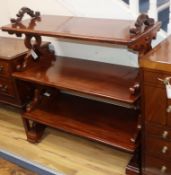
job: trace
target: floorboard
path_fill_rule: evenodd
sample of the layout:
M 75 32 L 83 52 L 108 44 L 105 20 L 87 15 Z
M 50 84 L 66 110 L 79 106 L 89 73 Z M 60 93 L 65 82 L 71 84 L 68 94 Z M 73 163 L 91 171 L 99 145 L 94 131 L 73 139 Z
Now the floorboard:
M 49 128 L 46 129 L 45 135 L 43 139 L 40 143 L 36 144 L 32 144 L 27 142 L 21 119 L 19 113 L 16 109 L 2 105 L 0 105 L 0 149 L 8 151 L 26 159 L 37 163 L 42 165 L 46 167 L 57 171 L 66 175 L 125 175 L 125 168 L 131 156 L 129 154 L 118 151 L 112 148 L 105 145 L 75 136 Z

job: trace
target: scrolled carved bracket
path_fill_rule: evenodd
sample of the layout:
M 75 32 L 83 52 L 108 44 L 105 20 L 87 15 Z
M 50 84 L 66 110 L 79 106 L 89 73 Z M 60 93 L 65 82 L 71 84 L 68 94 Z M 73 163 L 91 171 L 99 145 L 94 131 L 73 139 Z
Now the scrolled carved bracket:
M 40 12 L 36 11 L 35 12 L 29 8 L 27 7 L 22 7 L 16 15 L 17 16 L 16 20 L 15 18 L 11 18 L 10 22 L 11 20 L 11 23 L 15 24 L 13 23 L 19 23 L 21 21 L 25 14 L 27 14 L 31 17 L 33 18 L 37 18 L 40 17 Z
M 139 15 L 135 23 L 135 28 L 131 28 L 130 30 L 130 34 L 135 35 L 139 34 L 140 33 L 144 32 L 144 30 L 148 27 L 152 26 L 156 23 L 155 22 L 153 18 L 148 18 L 150 17 L 146 14 L 143 14 Z
M 154 38 L 155 40 L 158 31 L 160 30 L 161 23 L 159 22 L 158 21 L 155 25 L 148 29 L 150 30 L 143 35 L 136 36 L 139 38 L 137 39 L 132 41 L 128 46 L 129 50 L 130 48 L 131 50 L 139 53 L 139 57 L 140 56 L 145 54 L 152 49 L 151 43 Z
M 41 41 L 41 36 L 35 35 L 37 36 L 27 35 L 26 36 L 24 41 L 25 45 L 29 50 L 25 57 L 24 56 L 24 60 L 23 63 L 16 66 L 17 71 L 21 71 L 25 70 L 28 65 L 29 61 L 30 56 L 31 57 L 34 57 L 34 59 L 38 59 L 40 56 L 40 48 L 42 40 Z M 33 38 L 35 39 L 33 44 L 32 39 Z

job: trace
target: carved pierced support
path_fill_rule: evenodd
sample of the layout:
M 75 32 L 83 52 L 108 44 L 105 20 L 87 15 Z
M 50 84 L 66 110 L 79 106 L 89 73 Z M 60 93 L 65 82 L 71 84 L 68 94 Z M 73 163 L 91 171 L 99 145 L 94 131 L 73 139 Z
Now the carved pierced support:
M 24 60 L 23 63 L 16 66 L 16 68 L 18 71 L 22 71 L 26 69 L 29 63 L 29 59 L 32 57 L 35 61 L 36 60 L 40 57 L 40 48 L 42 40 L 41 41 L 41 36 L 35 35 L 37 36 L 27 35 L 26 33 L 25 39 L 24 41 L 25 45 L 29 50 L 25 57 L 24 56 Z M 35 38 L 34 43 L 32 39 L 34 38 L 34 40 Z
M 130 44 L 128 47 L 130 49 L 139 53 L 140 56 L 145 54 L 151 50 L 152 48 L 151 44 L 152 40 L 156 38 L 156 35 L 157 31 L 156 33 L 152 33 L 147 36 L 146 36 L 143 38 L 141 38 L 135 42 Z
M 43 92 L 43 90 L 41 89 L 36 88 L 34 91 L 34 95 L 33 99 L 30 103 L 26 105 L 26 111 L 29 112 L 35 108 L 36 106 L 41 100 Z
M 35 12 L 29 8 L 25 7 L 22 7 L 16 15 L 18 17 L 16 19 L 14 18 L 11 19 L 11 23 L 19 23 L 21 21 L 25 14 L 27 14 L 32 18 L 36 18 L 40 17 L 40 12 L 37 11 Z
M 27 136 L 27 140 L 32 143 L 36 143 L 39 142 L 42 137 L 43 134 L 46 126 L 42 124 L 38 123 L 34 121 L 32 121 L 28 119 L 24 118 L 24 116 L 22 117 L 25 130 Z

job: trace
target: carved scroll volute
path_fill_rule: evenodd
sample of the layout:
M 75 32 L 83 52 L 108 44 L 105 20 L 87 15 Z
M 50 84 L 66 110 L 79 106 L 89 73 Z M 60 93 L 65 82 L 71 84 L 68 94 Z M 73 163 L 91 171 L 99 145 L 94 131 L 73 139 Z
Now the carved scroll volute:
M 160 30 L 161 23 L 159 22 L 155 23 L 154 19 L 147 17 L 149 16 L 145 14 L 141 14 L 137 19 L 135 23 L 135 27 L 130 29 L 130 37 L 135 38 L 133 37 L 138 37 L 137 39 L 129 44 L 128 48 L 139 53 L 140 56 L 143 55 L 152 49 L 151 43 L 154 38 L 155 40 L 158 31 Z M 149 32 L 145 33 L 148 29 L 150 30 Z M 143 34 L 144 32 L 144 36 Z
M 130 30 L 130 34 L 135 35 L 142 33 L 143 33 L 146 28 L 154 25 L 155 23 L 154 19 L 153 18 L 149 18 L 147 14 L 142 14 L 140 15 L 139 15 L 135 23 L 135 28 L 131 28 Z
M 25 14 L 27 14 L 32 18 L 36 18 L 40 17 L 40 12 L 37 11 L 35 12 L 29 8 L 25 7 L 22 7 L 16 15 L 17 16 L 16 20 L 15 18 L 11 18 L 11 23 L 15 24 L 13 23 L 19 23 L 21 21 Z

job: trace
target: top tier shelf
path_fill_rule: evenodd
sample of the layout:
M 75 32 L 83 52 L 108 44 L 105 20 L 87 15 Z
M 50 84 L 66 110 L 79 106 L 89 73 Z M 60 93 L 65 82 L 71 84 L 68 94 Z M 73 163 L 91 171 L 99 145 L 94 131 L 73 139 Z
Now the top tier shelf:
M 134 27 L 135 21 L 126 20 L 106 19 L 100 19 L 80 17 L 63 16 L 43 15 L 41 17 L 32 19 L 24 20 L 18 23 L 14 24 L 10 24 L 1 28 L 4 31 L 6 31 L 12 34 L 14 33 L 19 34 L 23 33 L 27 34 L 43 36 L 58 37 L 73 39 L 83 40 L 90 41 L 115 44 L 124 45 L 128 46 L 135 43 L 137 40 L 141 40 L 145 36 L 149 35 L 149 33 L 154 34 L 160 27 L 160 23 L 158 22 L 153 25 L 149 27 L 139 34 L 135 35 L 130 35 L 130 29 Z

